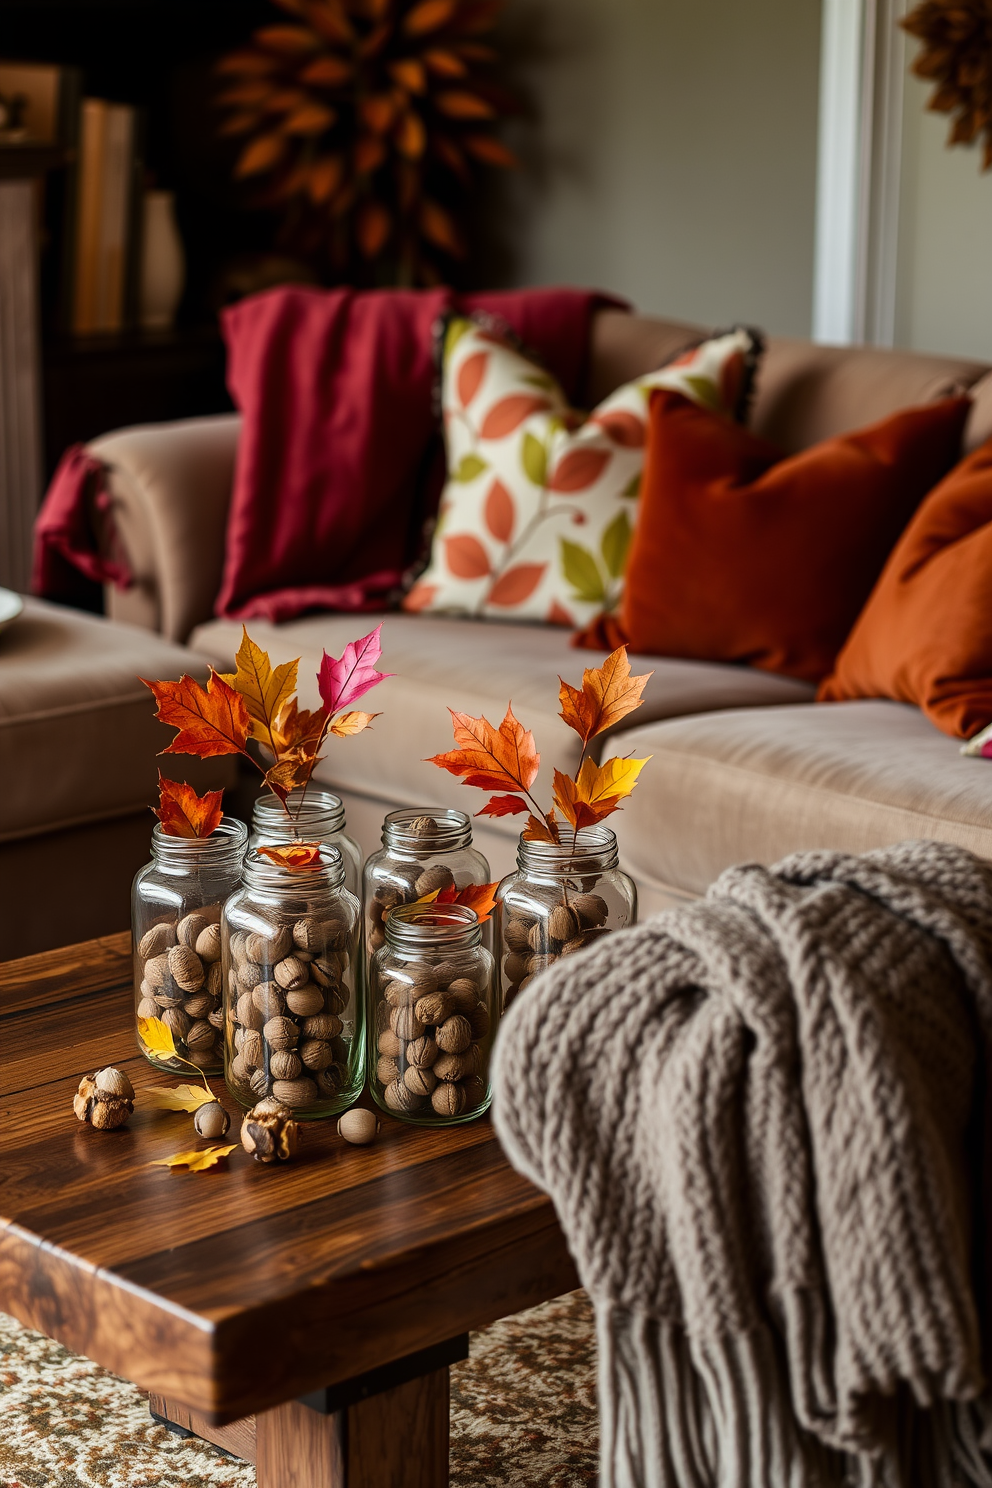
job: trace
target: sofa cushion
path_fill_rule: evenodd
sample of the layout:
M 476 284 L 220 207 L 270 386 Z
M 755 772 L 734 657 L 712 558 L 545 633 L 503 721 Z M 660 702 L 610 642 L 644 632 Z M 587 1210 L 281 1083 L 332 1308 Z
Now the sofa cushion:
M 828 675 L 891 550 L 922 499 L 959 459 L 962 432 L 971 404 L 964 396 L 908 409 L 784 459 L 777 448 L 725 418 L 670 391 L 656 391 L 651 399 L 640 515 L 631 548 L 618 625 L 634 650 L 642 653 L 737 662 L 815 682 Z
M 761 343 L 753 333 L 738 327 L 612 393 L 587 417 L 571 407 L 558 380 L 510 341 L 463 317 L 450 317 L 444 337 L 442 409 L 448 476 L 441 499 L 429 565 L 403 603 L 408 612 L 550 622 L 575 627 L 617 607 L 637 509 L 646 435 L 648 396 L 653 387 L 673 390 L 728 420 L 745 417 Z
M 381 669 L 396 674 L 376 689 L 373 705 L 383 713 L 359 739 L 332 740 L 316 776 L 326 783 L 397 804 L 449 804 L 474 813 L 484 804 L 484 793 L 467 789 L 424 759 L 451 747 L 450 707 L 499 721 L 511 699 L 516 716 L 533 731 L 544 758 L 539 785 L 550 802 L 552 765 L 570 772 L 578 765 L 579 740 L 558 718 L 558 674 L 577 684 L 585 667 L 598 665 L 603 656 L 572 650 L 566 633 L 554 627 L 389 613 L 383 619 Z M 653 672 L 638 719 L 661 719 L 718 709 L 797 703 L 813 698 L 807 685 L 740 667 L 631 656 L 634 672 Z M 249 627 L 252 638 L 278 662 L 300 655 L 300 704 L 313 707 L 317 697 L 315 676 L 323 647 L 338 656 L 347 642 L 375 624 L 379 617 L 327 614 L 276 626 L 255 620 Z M 218 668 L 229 670 L 242 634 L 240 624 L 218 620 L 197 628 L 189 644 Z M 510 817 L 499 824 L 507 834 L 516 837 L 521 823 Z
M 636 809 L 614 816 L 624 864 L 639 879 L 698 894 L 727 866 L 742 861 L 773 862 L 791 851 L 824 847 L 857 852 L 911 838 L 932 838 L 958 843 L 992 859 L 992 761 L 961 758 L 958 744 L 938 731 L 917 709 L 892 701 L 860 701 L 821 705 L 727 711 L 630 728 L 615 743 L 625 753 L 653 758 L 639 778 Z
M 6 784 L 0 794 L 0 842 L 140 811 L 154 799 L 159 752 L 169 742 L 169 732 L 155 721 L 155 704 L 138 677 L 177 678 L 185 671 L 201 675 L 205 669 L 190 653 L 146 631 L 28 598 L 22 615 L 0 633 L 0 776 Z M 210 771 L 211 784 L 222 784 L 230 773 L 225 762 Z M 185 761 L 171 760 L 168 774 L 184 774 Z

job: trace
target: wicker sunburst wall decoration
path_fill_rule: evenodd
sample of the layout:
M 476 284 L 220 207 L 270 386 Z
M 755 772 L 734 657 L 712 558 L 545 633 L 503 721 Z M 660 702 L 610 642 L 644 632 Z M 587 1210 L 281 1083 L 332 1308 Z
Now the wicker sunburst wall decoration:
M 901 23 L 905 30 L 922 41 L 924 45 L 911 67 L 914 74 L 938 85 L 928 101 L 929 109 L 954 115 L 948 144 L 970 144 L 984 137 L 982 170 L 992 169 L 992 0 L 923 0 Z
M 235 168 L 236 176 L 256 183 L 256 204 L 280 208 L 286 215 L 287 237 L 311 252 L 323 253 L 335 273 L 352 273 L 365 262 L 381 281 L 413 284 L 435 283 L 465 250 L 460 212 L 479 166 L 510 167 L 515 157 L 496 135 L 498 121 L 513 109 L 513 101 L 491 77 L 498 52 L 482 38 L 491 31 L 504 0 L 275 0 L 294 19 L 257 30 L 248 45 L 221 60 L 223 133 L 246 138 Z

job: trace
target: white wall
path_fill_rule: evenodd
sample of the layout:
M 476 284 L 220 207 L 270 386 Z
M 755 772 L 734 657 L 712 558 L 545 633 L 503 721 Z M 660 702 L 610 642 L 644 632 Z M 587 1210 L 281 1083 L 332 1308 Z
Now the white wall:
M 540 107 L 539 158 L 514 188 L 519 283 L 567 282 L 596 285 L 627 295 L 643 311 L 715 324 L 744 320 L 781 334 L 809 335 L 811 319 L 820 0 L 513 0 L 509 20 L 540 54 L 528 67 L 531 90 Z
M 981 174 L 979 148 L 946 147 L 949 117 L 926 112 L 924 103 L 931 89 L 915 78 L 906 79 L 897 285 L 896 344 L 915 349 L 969 356 L 992 361 L 992 172 Z

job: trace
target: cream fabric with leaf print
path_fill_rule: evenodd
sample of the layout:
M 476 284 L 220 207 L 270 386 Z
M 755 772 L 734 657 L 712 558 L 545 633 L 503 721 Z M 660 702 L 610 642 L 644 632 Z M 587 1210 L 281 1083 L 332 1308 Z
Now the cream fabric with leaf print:
M 465 614 L 579 626 L 617 607 L 637 511 L 650 393 L 656 386 L 674 390 L 732 417 L 744 413 L 761 341 L 755 333 L 739 328 L 701 344 L 664 367 L 618 389 L 587 416 L 570 408 L 556 379 L 487 326 L 453 316 L 444 330 L 442 400 L 448 471 L 428 567 L 404 600 L 406 610 Z

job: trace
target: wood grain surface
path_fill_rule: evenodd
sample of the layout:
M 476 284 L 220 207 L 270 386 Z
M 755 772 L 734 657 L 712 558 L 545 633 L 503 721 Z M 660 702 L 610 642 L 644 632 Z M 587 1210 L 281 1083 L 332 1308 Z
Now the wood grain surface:
M 487 1119 L 461 1127 L 433 1130 L 409 1127 L 384 1116 L 381 1136 L 372 1148 L 352 1148 L 336 1135 L 334 1121 L 306 1123 L 299 1159 L 283 1168 L 261 1167 L 237 1148 L 225 1168 L 196 1175 L 148 1166 L 154 1160 L 198 1145 L 189 1116 L 156 1112 L 141 1102 L 144 1089 L 177 1083 L 138 1056 L 134 1040 L 129 937 L 110 937 L 0 966 L 0 1114 L 6 1134 L 0 1176 L 0 1308 L 140 1385 L 220 1424 L 270 1409 L 322 1385 L 340 1381 L 569 1290 L 578 1281 L 549 1201 L 506 1164 Z M 106 1063 L 125 1068 L 137 1091 L 136 1113 L 123 1130 L 103 1134 L 77 1122 L 70 1106 L 79 1077 Z M 214 1086 L 238 1125 L 239 1110 L 219 1080 Z

